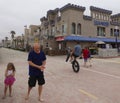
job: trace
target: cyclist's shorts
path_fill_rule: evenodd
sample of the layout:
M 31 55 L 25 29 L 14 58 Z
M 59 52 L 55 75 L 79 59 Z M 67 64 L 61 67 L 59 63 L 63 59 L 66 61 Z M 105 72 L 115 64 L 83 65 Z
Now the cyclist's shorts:
M 79 57 L 80 56 L 76 55 L 73 53 L 72 55 L 75 57 Z

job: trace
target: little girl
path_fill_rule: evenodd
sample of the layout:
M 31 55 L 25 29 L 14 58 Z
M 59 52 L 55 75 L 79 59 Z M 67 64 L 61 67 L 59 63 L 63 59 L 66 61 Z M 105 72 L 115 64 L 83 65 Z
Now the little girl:
M 6 95 L 8 87 L 9 87 L 9 94 L 10 98 L 12 95 L 11 94 L 12 90 L 12 86 L 15 80 L 15 76 L 14 78 L 15 74 L 15 68 L 13 63 L 8 63 L 7 68 L 5 72 L 5 78 L 4 83 L 5 85 L 4 90 L 4 94 L 3 99 L 7 98 L 6 97 Z

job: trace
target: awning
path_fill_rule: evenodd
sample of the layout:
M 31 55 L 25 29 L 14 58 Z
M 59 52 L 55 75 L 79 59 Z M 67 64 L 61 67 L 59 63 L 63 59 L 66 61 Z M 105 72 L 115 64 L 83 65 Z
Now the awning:
M 64 36 L 60 36 L 55 38 L 57 42 L 58 41 L 63 41 L 64 40 Z
M 93 42 L 102 41 L 108 43 L 115 43 L 116 41 L 115 37 L 114 39 L 112 38 L 98 37 L 92 37 L 78 36 L 67 36 L 63 39 L 66 41 L 86 41 Z M 118 39 L 117 42 L 120 43 L 120 39 Z

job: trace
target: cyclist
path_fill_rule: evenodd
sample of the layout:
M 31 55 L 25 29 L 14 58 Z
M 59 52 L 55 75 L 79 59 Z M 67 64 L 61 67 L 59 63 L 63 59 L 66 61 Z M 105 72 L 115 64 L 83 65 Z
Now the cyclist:
M 75 45 L 73 50 L 71 54 L 71 60 L 70 61 L 74 60 L 75 58 L 80 56 L 82 51 L 81 47 L 78 41 L 76 45 Z

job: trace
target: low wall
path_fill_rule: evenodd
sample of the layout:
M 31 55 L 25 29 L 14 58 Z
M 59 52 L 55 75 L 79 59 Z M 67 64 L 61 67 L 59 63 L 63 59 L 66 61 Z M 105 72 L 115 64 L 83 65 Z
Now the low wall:
M 52 56 L 59 55 L 66 55 L 66 51 L 64 50 L 49 50 L 48 53 L 48 55 Z
M 98 49 L 98 56 L 101 57 L 114 57 L 118 56 L 118 52 L 117 49 L 100 49 L 102 48 Z

